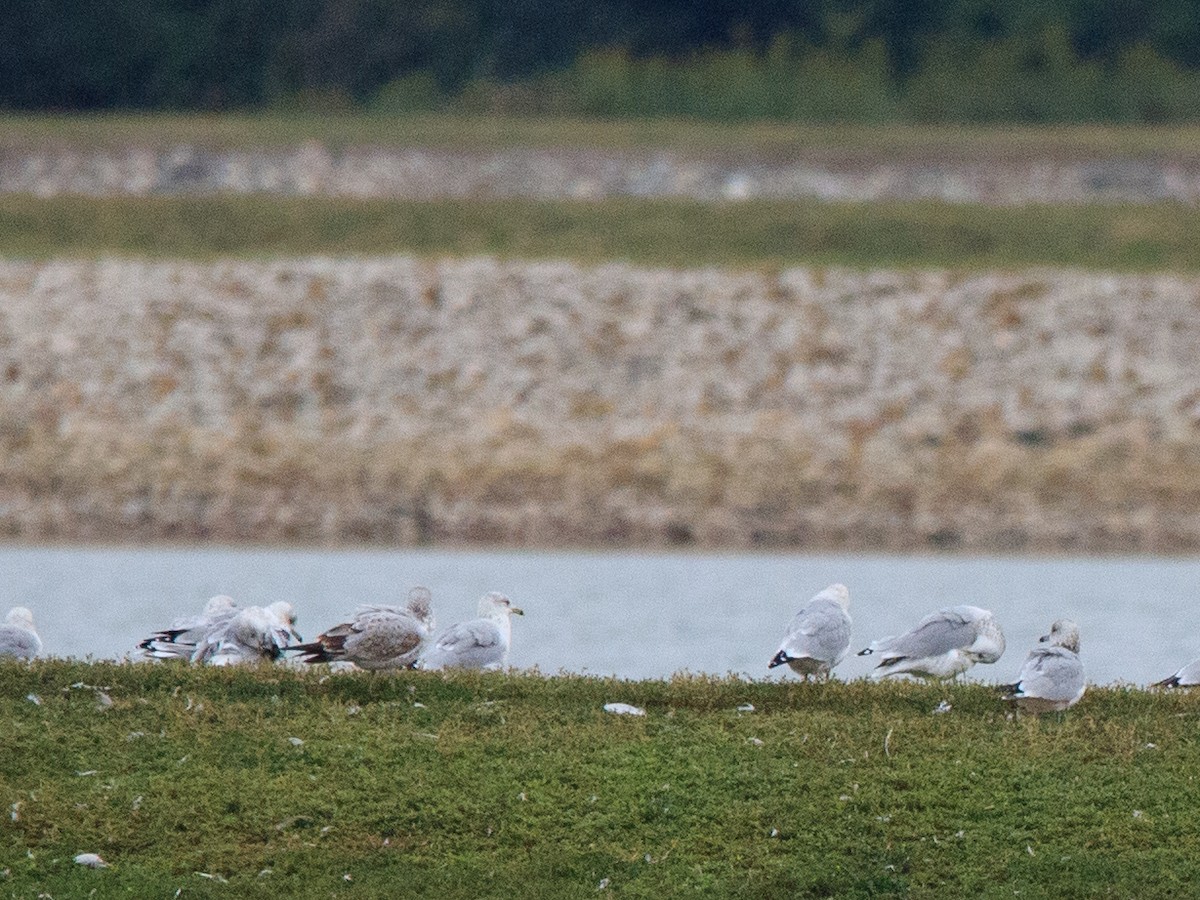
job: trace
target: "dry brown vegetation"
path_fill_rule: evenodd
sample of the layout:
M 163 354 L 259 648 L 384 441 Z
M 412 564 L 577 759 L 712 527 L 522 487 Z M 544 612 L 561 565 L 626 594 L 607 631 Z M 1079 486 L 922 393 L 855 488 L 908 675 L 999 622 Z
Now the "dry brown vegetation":
M 1049 271 L 1008 275 L 797 269 L 757 273 L 393 258 L 200 264 L 118 261 L 0 265 L 0 527 L 14 538 L 118 540 L 156 538 L 320 542 L 680 545 L 801 548 L 1173 552 L 1200 548 L 1200 387 L 1195 370 L 1200 282 L 1194 278 Z

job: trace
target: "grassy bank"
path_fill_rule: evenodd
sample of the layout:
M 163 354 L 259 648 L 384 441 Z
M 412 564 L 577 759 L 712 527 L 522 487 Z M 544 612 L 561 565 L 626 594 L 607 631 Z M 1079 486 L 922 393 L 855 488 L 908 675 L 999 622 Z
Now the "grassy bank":
M 647 265 L 712 265 L 750 267 L 807 264 L 957 268 L 1059 266 L 1127 270 L 1166 269 L 1188 272 L 1200 268 L 1200 211 L 1180 204 L 1056 206 L 1001 208 L 932 202 L 839 203 L 759 201 L 731 204 L 634 199 L 582 202 L 512 200 L 402 201 L 269 197 L 37 198 L 0 196 L 0 255 L 41 258 L 109 254 L 207 259 L 227 255 L 263 258 L 282 255 L 407 253 L 461 256 L 489 254 L 515 258 L 568 258 L 591 262 L 620 259 Z
M 374 116 L 327 113 L 283 115 L 12 115 L 0 116 L 0 150 L 55 145 L 90 149 L 135 146 L 171 147 L 183 144 L 219 149 L 291 146 L 312 139 L 333 148 L 373 145 L 490 149 L 517 147 L 573 147 L 616 150 L 658 149 L 794 157 L 843 161 L 915 157 L 1025 160 L 1032 156 L 1055 159 L 1090 159 L 1099 156 L 1163 156 L 1194 160 L 1200 153 L 1200 126 L 1084 126 L 788 125 L 761 123 L 732 125 L 668 119 L 597 120 L 451 115 Z
M 1184 896 L 1200 876 L 1200 840 L 1194 829 L 1200 697 L 1096 688 L 1061 722 L 1011 719 L 991 688 L 974 685 L 775 684 L 696 679 L 634 683 L 537 675 L 369 677 L 278 670 L 243 672 L 49 661 L 31 667 L 0 665 L 0 821 L 0 896 L 165 896 L 216 897 L 368 897 L 807 896 Z M 616 717 L 601 711 L 609 700 L 645 706 L 645 718 Z M 71 862 L 77 852 L 99 852 L 111 868 L 90 871 Z M 932 714 L 943 699 L 952 711 Z

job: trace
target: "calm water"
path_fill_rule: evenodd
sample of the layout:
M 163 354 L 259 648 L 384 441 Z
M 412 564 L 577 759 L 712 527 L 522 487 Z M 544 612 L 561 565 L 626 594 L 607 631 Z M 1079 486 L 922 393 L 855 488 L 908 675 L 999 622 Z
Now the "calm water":
M 511 664 L 552 673 L 561 670 L 635 678 L 665 676 L 681 670 L 769 678 L 766 667 L 795 608 L 827 584 L 840 580 L 851 588 L 855 652 L 874 638 L 903 631 L 926 613 L 941 606 L 969 603 L 993 609 L 1005 627 L 1009 650 L 997 665 L 976 667 L 975 677 L 990 681 L 1013 681 L 1026 653 L 1055 617 L 1072 617 L 1081 624 L 1085 667 L 1092 682 L 1158 680 L 1200 654 L 1200 630 L 1195 627 L 1196 588 L 1200 581 L 1200 561 L 1145 559 L 1070 559 L 932 558 L 527 552 L 336 551 L 193 549 L 0 549 L 4 578 L 0 614 L 18 603 L 33 609 L 48 655 L 122 657 L 147 633 L 199 608 L 214 593 L 228 593 L 245 605 L 288 599 L 297 607 L 299 631 L 307 638 L 345 618 L 358 602 L 398 602 L 418 582 L 432 588 L 439 627 L 473 616 L 477 598 L 488 590 L 502 590 L 528 613 L 515 621 Z M 836 670 L 843 679 L 866 674 L 870 662 L 852 655 Z

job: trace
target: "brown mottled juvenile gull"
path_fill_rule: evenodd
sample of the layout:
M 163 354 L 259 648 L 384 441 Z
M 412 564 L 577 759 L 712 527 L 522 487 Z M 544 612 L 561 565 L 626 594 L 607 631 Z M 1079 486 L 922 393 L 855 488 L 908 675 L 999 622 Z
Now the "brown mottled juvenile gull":
M 1005 639 L 999 624 L 990 611 L 975 606 L 961 605 L 937 611 L 924 618 L 910 631 L 900 636 L 884 638 L 873 642 L 858 655 L 877 655 L 881 658 L 871 677 L 878 678 L 906 673 L 925 677 L 942 678 L 955 677 L 978 663 L 995 663 L 1005 650 Z
M 511 614 L 524 615 L 522 610 L 512 606 L 508 597 L 498 592 L 490 592 L 479 601 L 479 618 L 452 625 L 438 637 L 432 649 L 422 660 L 423 667 L 432 669 L 459 668 L 492 670 L 501 668 L 506 662 L 511 642 Z
M 0 657 L 11 657 L 32 659 L 42 651 L 42 643 L 35 629 L 31 611 L 24 607 L 14 607 L 7 614 L 4 624 L 0 625 Z
M 768 664 L 769 669 L 785 664 L 807 680 L 810 676 L 829 677 L 832 669 L 843 660 L 849 649 L 852 623 L 848 613 L 849 599 L 848 589 L 839 583 L 828 587 L 813 597 L 793 618 L 778 651 Z
M 335 662 L 340 661 L 350 662 L 363 669 L 382 670 L 414 667 L 433 629 L 432 597 L 428 588 L 416 587 L 411 590 L 405 607 L 385 605 L 360 605 L 351 620 L 334 626 L 309 643 L 292 645 L 287 650 L 300 652 L 305 663 Z
M 1034 648 L 1027 657 L 1015 685 L 1009 686 L 1010 692 L 1005 699 L 1014 700 L 1020 709 L 1031 712 L 1061 712 L 1078 702 L 1085 692 L 1084 670 L 1079 656 L 1080 638 L 1078 626 L 1073 621 L 1063 619 L 1053 623 L 1050 633 L 1040 638 L 1038 643 L 1048 645 Z

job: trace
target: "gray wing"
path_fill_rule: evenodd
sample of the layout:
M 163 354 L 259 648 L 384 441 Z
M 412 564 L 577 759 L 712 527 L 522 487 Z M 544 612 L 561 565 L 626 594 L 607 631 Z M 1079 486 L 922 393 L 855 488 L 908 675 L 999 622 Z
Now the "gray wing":
M 829 601 L 819 601 L 808 605 L 799 611 L 788 626 L 788 631 L 781 648 L 789 658 L 807 657 L 834 665 L 843 658 L 848 650 L 851 636 L 851 622 L 849 616 L 839 604 Z
M 42 644 L 37 634 L 26 628 L 18 626 L 0 625 L 0 656 L 10 656 L 24 658 L 34 658 L 41 650 Z
M 239 611 L 230 609 L 211 616 L 204 613 L 189 617 L 177 619 L 169 629 L 165 629 L 140 642 L 138 646 L 145 651 L 147 656 L 158 658 L 192 658 L 199 646 L 205 644 L 207 636 L 222 631 Z
M 1171 679 L 1176 684 L 1182 686 L 1189 686 L 1200 685 L 1200 658 L 1181 668 Z
M 426 661 L 430 668 L 450 667 L 479 668 L 503 664 L 507 649 L 499 629 L 495 623 L 487 619 L 477 619 L 451 626 L 437 640 Z
M 940 656 L 952 650 L 970 646 L 976 638 L 974 623 L 967 620 L 959 613 L 951 609 L 939 611 L 926 617 L 912 630 L 902 635 L 879 642 L 875 649 L 887 658 L 923 658 Z
M 1083 666 L 1078 656 L 1064 647 L 1039 647 L 1030 652 L 1020 672 L 1017 688 L 1017 695 L 1055 701 L 1067 701 L 1075 697 L 1084 685 Z

